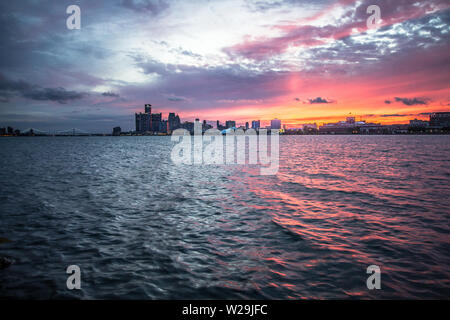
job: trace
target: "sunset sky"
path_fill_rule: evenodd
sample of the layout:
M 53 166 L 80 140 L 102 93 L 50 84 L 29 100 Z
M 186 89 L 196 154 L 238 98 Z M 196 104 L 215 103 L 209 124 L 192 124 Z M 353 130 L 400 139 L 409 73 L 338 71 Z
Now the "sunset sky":
M 277 117 L 290 127 L 312 122 L 321 123 L 341 120 L 350 114 L 371 122 L 405 123 L 414 118 L 427 119 L 430 112 L 450 110 L 450 2 L 446 0 L 415 1 L 401 0 L 345 0 L 339 1 L 317 0 L 248 0 L 186 1 L 150 0 L 84 1 L 18 1 L 0 2 L 0 126 L 54 130 L 77 128 L 92 132 L 110 132 L 112 127 L 119 125 L 124 130 L 134 129 L 134 112 L 143 111 L 144 103 L 152 103 L 155 112 L 161 112 L 166 119 L 168 112 L 177 112 L 184 121 L 197 117 L 208 120 L 235 120 L 239 123 L 256 119 L 267 120 Z M 81 7 L 81 30 L 68 30 L 66 26 L 66 7 L 73 4 Z M 379 28 L 368 30 L 366 25 L 368 5 L 378 5 L 382 11 Z

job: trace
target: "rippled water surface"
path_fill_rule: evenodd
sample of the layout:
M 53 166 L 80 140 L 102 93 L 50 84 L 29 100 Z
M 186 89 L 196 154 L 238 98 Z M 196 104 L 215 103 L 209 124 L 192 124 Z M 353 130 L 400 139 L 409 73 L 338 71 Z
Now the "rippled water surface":
M 171 137 L 70 137 L 0 138 L 0 236 L 12 241 L 0 244 L 0 255 L 15 259 L 11 266 L 0 271 L 0 297 L 31 298 L 140 298 L 144 299 L 243 298 L 295 299 L 304 298 L 450 298 L 450 239 L 449 235 L 450 161 L 450 136 L 281 136 L 280 141 L 280 169 L 276 176 L 260 176 L 258 166 L 174 166 L 170 159 Z M 66 290 L 66 267 L 73 264 L 80 265 L 82 290 Z M 369 291 L 366 286 L 366 267 L 373 264 L 381 266 L 381 290 Z

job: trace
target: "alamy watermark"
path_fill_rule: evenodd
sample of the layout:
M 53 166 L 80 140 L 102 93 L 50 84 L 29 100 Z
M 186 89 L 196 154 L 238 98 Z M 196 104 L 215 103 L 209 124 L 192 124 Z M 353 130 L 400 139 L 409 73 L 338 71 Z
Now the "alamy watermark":
M 368 289 L 370 290 L 377 289 L 381 289 L 381 270 L 379 266 L 375 265 L 369 265 L 366 270 L 367 274 L 371 274 L 367 279 L 366 284 Z
M 68 274 L 72 274 L 67 278 L 66 285 L 69 290 L 77 289 L 81 289 L 81 270 L 79 266 L 77 265 L 71 265 L 67 267 L 66 272 Z
M 79 6 L 75 5 L 71 5 L 67 7 L 66 12 L 66 13 L 71 15 L 66 19 L 66 25 L 69 30 L 80 29 L 81 29 L 81 10 Z
M 244 131 L 243 129 L 228 129 L 225 134 L 216 129 L 212 129 L 206 130 L 203 134 L 201 122 L 197 121 L 194 124 L 193 138 L 188 130 L 182 129 L 175 130 L 172 134 L 171 141 L 178 142 L 173 148 L 171 154 L 171 159 L 174 164 L 197 165 L 230 165 L 241 164 L 260 165 L 260 175 L 274 175 L 278 172 L 279 166 L 279 130 L 273 130 L 261 129 L 257 132 L 253 129 L 248 129 Z

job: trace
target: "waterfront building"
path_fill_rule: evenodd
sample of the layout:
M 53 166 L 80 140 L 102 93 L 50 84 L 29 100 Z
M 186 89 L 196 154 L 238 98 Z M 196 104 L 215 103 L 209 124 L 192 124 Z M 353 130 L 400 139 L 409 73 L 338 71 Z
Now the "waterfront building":
M 317 124 L 315 123 L 307 123 L 302 125 L 302 130 L 304 131 L 317 130 Z
M 235 128 L 236 126 L 236 122 L 231 120 L 227 120 L 225 126 L 227 129 L 230 128 Z
M 121 132 L 121 127 L 114 127 L 113 130 L 112 135 L 115 136 L 120 136 Z
M 430 122 L 421 120 L 416 119 L 412 120 L 410 120 L 409 128 L 410 127 L 417 128 L 421 128 L 428 127 Z
M 378 123 L 367 123 L 364 121 L 355 121 L 355 117 L 347 117 L 346 121 L 341 121 L 334 123 L 327 123 L 319 127 L 319 133 L 330 134 L 354 134 L 358 133 L 371 134 L 376 134 L 383 133 L 383 126 Z
M 270 128 L 273 129 L 281 129 L 281 120 L 277 119 L 273 119 L 272 121 L 271 119 L 271 123 Z
M 219 120 L 218 121 L 217 119 L 216 126 L 219 131 L 223 131 L 223 130 L 227 129 L 227 127 L 222 125 Z
M 162 124 L 161 125 L 162 117 L 162 113 L 153 113 L 152 115 L 151 113 L 150 130 L 147 130 L 154 133 L 161 132 Z
M 173 131 L 179 128 L 180 128 L 181 125 L 179 116 L 174 113 L 169 113 L 168 120 L 168 129 L 169 131 Z
M 252 123 L 252 129 L 258 130 L 260 127 L 260 120 L 253 120 Z
M 162 120 L 162 113 L 152 113 L 151 104 L 145 104 L 145 113 L 135 113 L 135 121 L 136 133 L 144 133 L 151 134 L 168 133 L 181 127 L 180 117 L 174 113 L 169 113 L 168 120 Z
M 194 132 L 194 123 L 192 122 L 185 121 L 185 122 L 181 124 L 181 128 L 182 128 L 190 132 L 190 134 L 193 134 Z
M 440 128 L 450 128 L 450 112 L 435 112 L 430 115 L 430 119 L 429 124 L 431 127 Z
M 159 128 L 158 132 L 161 133 L 168 133 L 168 120 L 160 120 L 159 124 Z

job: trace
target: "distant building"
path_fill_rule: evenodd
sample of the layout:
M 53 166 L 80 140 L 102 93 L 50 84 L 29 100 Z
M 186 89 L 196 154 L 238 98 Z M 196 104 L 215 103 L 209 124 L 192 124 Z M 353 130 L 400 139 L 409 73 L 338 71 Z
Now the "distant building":
M 121 132 L 121 127 L 114 127 L 113 130 L 112 135 L 115 136 L 120 136 Z
M 142 133 L 150 131 L 151 111 L 151 104 L 145 104 L 145 112 L 143 113 L 136 113 L 135 116 L 135 122 L 136 132 Z
M 246 122 L 245 125 L 245 130 L 248 130 L 249 128 L 249 122 Z
M 189 122 L 187 121 L 181 124 L 181 128 L 182 128 L 190 132 L 190 134 L 193 134 L 194 132 L 194 124 L 193 122 Z
M 317 124 L 315 123 L 307 123 L 302 125 L 302 130 L 306 131 L 309 130 L 314 129 L 312 130 L 317 130 Z
M 14 129 L 12 127 L 8 126 L 7 129 L 7 134 L 9 135 L 13 135 L 14 133 Z
M 253 120 L 252 123 L 252 129 L 255 129 L 256 130 L 260 128 L 260 120 Z
M 354 124 L 355 122 L 355 117 L 347 117 L 346 120 L 347 123 L 350 124 Z
M 421 128 L 428 127 L 430 122 L 421 120 L 415 119 L 414 120 L 410 120 L 410 122 L 409 126 L 411 127 L 418 128 L 416 127 Z
M 166 134 L 172 131 L 181 127 L 180 117 L 174 113 L 169 113 L 168 120 L 162 120 L 162 113 L 151 113 L 152 109 L 150 104 L 145 104 L 145 113 L 135 113 L 135 119 L 136 133 L 147 134 Z
M 6 135 L 7 131 L 6 128 L 0 128 L 0 135 Z
M 223 130 L 227 129 L 227 127 L 221 124 L 219 120 L 216 121 L 216 126 L 219 131 L 223 131 Z
M 450 128 L 450 112 L 437 112 L 431 114 L 430 117 L 429 125 L 432 127 L 439 128 Z
M 180 128 L 181 125 L 179 116 L 174 113 L 169 113 L 168 120 L 168 129 L 169 131 L 173 131 L 179 128 Z
M 225 126 L 227 129 L 230 128 L 236 127 L 236 122 L 231 120 L 227 120 Z
M 210 129 L 214 127 L 213 126 L 209 124 L 208 124 L 206 120 L 203 120 L 202 127 L 202 131 L 205 132 Z
M 168 120 L 160 120 L 159 124 L 159 128 L 158 132 L 161 133 L 168 133 Z
M 272 121 L 271 119 L 271 123 L 270 128 L 273 129 L 281 129 L 281 120 L 277 119 L 273 119 Z
M 161 124 L 162 118 L 162 113 L 155 113 L 151 114 L 150 126 L 150 130 L 147 130 L 154 133 L 161 132 L 163 125 Z
M 358 133 L 369 134 L 376 134 L 383 133 L 383 125 L 376 123 L 367 123 L 364 121 L 355 121 L 355 117 L 347 117 L 346 121 L 341 121 L 334 123 L 328 123 L 323 125 L 319 127 L 319 133 L 330 134 L 354 134 Z

